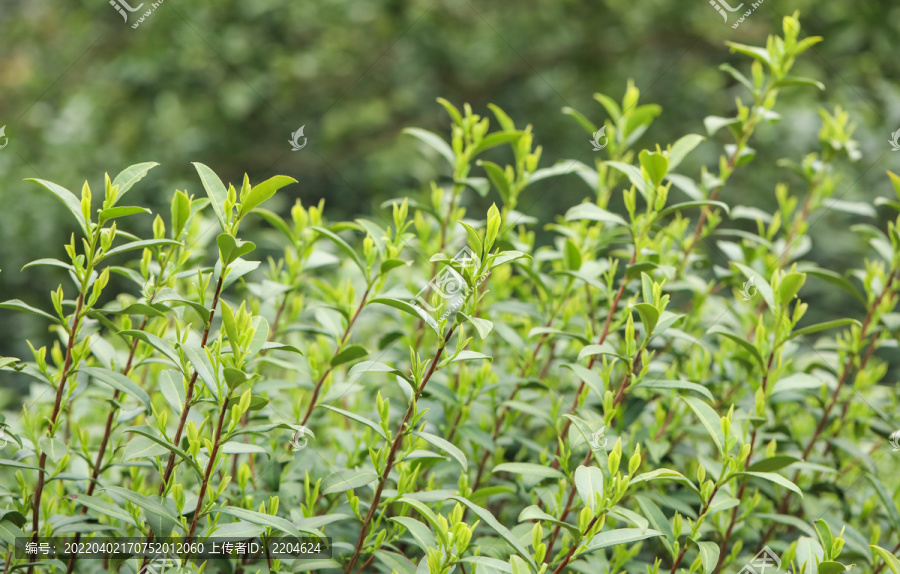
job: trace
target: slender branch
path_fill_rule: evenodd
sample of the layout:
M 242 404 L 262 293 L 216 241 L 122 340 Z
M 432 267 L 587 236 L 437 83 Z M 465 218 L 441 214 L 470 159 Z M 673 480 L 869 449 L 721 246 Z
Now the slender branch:
M 213 446 L 203 481 L 202 481 L 197 503 L 189 531 L 185 542 L 189 544 L 194 536 L 196 528 L 198 524 L 213 468 L 215 467 L 217 455 L 219 450 L 224 420 L 228 411 L 229 400 L 226 398 L 220 411 Z
M 874 571 L 874 574 L 878 574 L 882 571 L 886 564 L 886 562 L 882 560 L 882 564 L 880 564 L 878 568 Z M 898 543 L 891 552 L 892 554 L 896 555 L 900 549 L 900 542 L 898 542 Z
M 73 359 L 73 351 L 84 302 L 84 293 L 80 293 L 77 301 L 70 332 L 67 347 L 61 378 L 58 387 L 55 401 L 48 428 L 48 436 L 52 436 L 61 411 L 62 399 L 65 392 L 66 384 Z M 38 542 L 41 499 L 45 482 L 46 452 L 42 452 L 39 461 L 38 480 L 33 499 L 32 528 L 32 542 Z M 35 565 L 29 564 L 28 574 L 33 574 Z M 31 554 L 28 562 L 34 562 L 36 555 Z
M 699 514 L 697 519 L 693 524 L 698 524 L 708 511 L 714 498 L 721 486 L 717 483 L 712 493 Z M 671 574 L 675 574 L 679 565 L 687 551 L 688 546 L 686 543 L 680 553 L 674 562 L 672 567 Z
M 571 488 L 567 502 L 559 520 L 561 523 L 565 521 L 572 507 L 576 492 L 576 488 Z M 553 548 L 561 529 L 561 524 L 557 524 L 554 530 L 547 547 L 546 557 L 549 559 L 552 555 Z M 589 449 L 587 454 L 582 464 L 584 466 L 588 465 L 591 460 L 593 452 Z
M 332 360 L 340 353 L 349 335 L 350 331 L 366 302 L 371 286 L 371 284 L 365 291 L 359 304 L 354 314 L 348 323 L 335 350 Z M 309 419 L 315 407 L 322 387 L 326 379 L 333 369 L 329 366 L 321 376 L 317 382 L 306 413 L 300 425 L 305 425 Z
M 102 471 L 102 463 L 109 441 L 115 416 L 119 409 L 115 404 L 110 406 L 104 432 L 93 469 L 90 482 L 86 491 L 86 496 L 91 496 L 95 489 L 100 475 Z M 128 358 L 122 373 L 125 377 L 130 373 L 138 342 L 138 338 L 133 338 Z M 72 574 L 77 558 L 77 554 L 72 554 L 67 564 L 67 574 Z M 143 321 L 137 330 L 144 331 L 149 320 L 149 316 L 145 315 Z M 75 546 L 80 542 L 81 532 L 76 533 L 72 542 Z M 113 402 L 117 401 L 121 394 L 118 389 L 114 391 Z M 88 507 L 83 505 L 79 514 L 83 515 L 87 512 Z
M 553 574 L 561 574 L 572 558 L 578 548 L 579 544 L 573 544 L 557 568 L 553 572 Z M 592 519 L 587 528 L 585 532 L 589 532 L 599 519 L 599 516 Z M 548 557 L 550 553 L 548 546 Z
M 448 332 L 430 365 L 426 375 L 411 401 L 399 428 L 388 455 L 385 466 L 380 478 L 368 512 L 364 520 L 354 552 L 348 565 L 345 570 L 346 574 L 350 574 L 361 552 L 366 539 L 369 527 L 378 508 L 383 490 L 405 435 L 404 431 L 409 422 L 418 400 L 434 372 L 454 331 L 452 327 Z

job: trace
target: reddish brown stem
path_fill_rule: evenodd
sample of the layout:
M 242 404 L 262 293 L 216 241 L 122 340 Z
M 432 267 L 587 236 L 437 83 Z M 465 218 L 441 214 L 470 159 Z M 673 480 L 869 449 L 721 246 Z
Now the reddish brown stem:
M 560 518 L 559 519 L 560 522 L 565 522 L 574 502 L 576 489 L 571 487 L 568 499 Z M 550 559 L 555 542 L 560 532 L 561 525 L 557 525 L 554 530 L 548 543 L 546 555 L 547 559 Z M 584 466 L 590 464 L 593 452 L 589 449 L 587 454 L 582 464 Z
M 388 455 L 385 466 L 380 478 L 368 512 L 364 520 L 351 560 L 345 570 L 346 574 L 350 574 L 362 550 L 372 520 L 378 508 L 383 490 L 393 466 L 397 454 L 402 444 L 405 435 L 404 431 L 408 424 L 418 400 L 434 372 L 446 347 L 455 329 L 450 329 L 447 334 L 430 365 L 426 375 L 411 401 L 399 428 Z
M 369 293 L 370 287 L 365 291 L 361 300 L 354 314 L 348 323 L 335 350 L 335 352 L 332 358 L 338 355 L 342 349 L 349 335 L 350 331 L 366 302 Z M 333 369 L 329 366 L 317 381 L 307 410 L 300 425 L 305 425 L 309 419 L 315 407 L 322 387 L 326 379 Z
M 73 317 L 73 321 L 69 336 L 65 358 L 61 377 L 57 392 L 48 430 L 48 436 L 52 437 L 61 409 L 62 402 L 69 373 L 73 360 L 73 352 L 85 296 L 81 293 L 77 300 L 76 307 Z M 39 462 L 38 480 L 33 499 L 32 530 L 32 542 L 38 542 L 41 498 L 45 482 L 44 476 L 47 456 L 45 452 L 42 452 Z M 35 565 L 31 564 L 28 569 L 28 574 L 33 574 Z M 36 554 L 31 554 L 28 562 L 34 562 Z
M 564 557 L 562 561 L 558 566 L 553 572 L 553 574 L 561 574 L 563 570 L 568 564 L 571 560 L 579 545 L 580 544 L 573 544 L 572 546 Z M 599 517 L 594 517 L 588 525 L 586 532 L 589 532 L 599 519 Z M 549 550 L 548 555 L 549 557 Z
M 224 421 L 229 409 L 228 408 L 229 401 L 227 397 L 220 411 L 213 446 L 203 481 L 202 481 L 197 503 L 194 513 L 192 522 L 185 542 L 189 544 L 193 537 L 200 518 L 202 508 L 205 498 L 212 472 L 216 464 L 216 458 L 218 454 Z

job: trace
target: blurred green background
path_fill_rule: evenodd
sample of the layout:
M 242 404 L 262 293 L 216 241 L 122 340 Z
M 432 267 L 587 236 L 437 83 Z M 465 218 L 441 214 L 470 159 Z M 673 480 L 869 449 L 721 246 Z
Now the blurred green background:
M 190 161 L 206 162 L 226 181 L 238 182 L 246 171 L 254 183 L 278 173 L 299 179 L 273 205 L 284 210 L 300 197 L 307 204 L 326 198 L 326 215 L 333 220 L 371 212 L 386 198 L 420 193 L 430 179 L 447 176 L 445 163 L 400 130 L 415 125 L 447 135 L 449 123 L 435 97 L 471 104 L 477 113 L 487 114 L 487 103 L 499 104 L 519 125 L 530 123 L 544 152 L 543 167 L 568 158 L 594 163 L 587 135 L 561 108 L 571 105 L 600 125 L 607 116 L 591 95 L 599 90 L 619 100 L 630 77 L 642 91 L 642 103 L 659 103 L 664 112 L 637 145 L 669 144 L 685 133 L 702 133 L 706 115 L 731 115 L 742 89 L 716 67 L 726 60 L 745 72 L 750 62 L 727 51 L 725 40 L 761 45 L 768 34 L 781 33 L 781 16 L 799 9 L 804 28 L 801 36 L 822 35 L 826 40 L 805 55 L 794 72 L 824 81 L 827 91 L 804 88 L 784 90 L 779 107 L 783 122 L 760 129 L 752 146 L 760 150 L 756 160 L 734 177 L 721 199 L 771 210 L 776 181 L 790 182 L 793 194 L 803 192 L 799 180 L 774 163 L 780 157 L 798 158 L 817 149 L 818 107 L 840 105 L 853 115 L 863 156 L 856 164 L 844 165 L 844 184 L 834 196 L 871 203 L 875 196 L 891 194 L 884 170 L 900 171 L 900 153 L 893 155 L 887 141 L 900 124 L 897 45 L 900 7 L 895 1 L 841 2 L 767 0 L 735 31 L 705 0 L 624 2 L 620 0 L 537 0 L 470 2 L 450 0 L 208 1 L 164 0 L 136 30 L 130 27 L 152 4 L 148 1 L 125 22 L 107 0 L 52 2 L 45 0 L 4 0 L 0 5 L 0 121 L 10 141 L 0 154 L 0 300 L 18 298 L 47 309 L 49 291 L 66 278 L 48 267 L 21 269 L 29 259 L 65 256 L 62 246 L 75 226 L 53 197 L 23 179 L 41 177 L 78 192 L 85 178 L 100 193 L 104 171 L 114 175 L 130 164 L 153 160 L 162 164 L 131 192 L 130 201 L 162 211 L 175 188 L 203 195 Z M 829 212 L 813 225 L 814 252 L 809 257 L 838 271 L 857 265 L 866 245 L 846 228 L 853 217 Z M 545 223 L 590 192 L 576 176 L 530 186 L 519 207 Z M 0 311 L 0 354 L 30 359 L 22 340 L 49 343 L 45 324 L 19 313 Z M 704 143 L 680 171 L 696 178 L 701 165 L 716 163 L 725 132 Z M 303 125 L 308 146 L 293 153 L 287 140 Z M 131 218 L 129 230 L 147 232 L 151 218 Z M 481 212 L 496 197 L 475 198 L 471 209 Z M 818 309 L 823 312 L 839 302 L 820 299 Z

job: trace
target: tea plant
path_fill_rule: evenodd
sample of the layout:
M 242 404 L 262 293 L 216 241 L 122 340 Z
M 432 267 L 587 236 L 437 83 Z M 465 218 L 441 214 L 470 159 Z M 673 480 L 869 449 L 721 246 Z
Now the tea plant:
M 875 351 L 896 346 L 899 242 L 896 219 L 852 228 L 873 250 L 860 269 L 832 270 L 808 260 L 811 228 L 831 209 L 873 220 L 872 207 L 840 200 L 842 163 L 859 159 L 847 112 L 822 112 L 821 148 L 782 161 L 805 186 L 799 194 L 779 183 L 776 213 L 721 202 L 738 170 L 756 167 L 753 134 L 777 120 L 780 91 L 821 87 L 815 80 L 790 75 L 796 58 L 821 39 L 800 39 L 796 14 L 763 47 L 729 44 L 751 60 L 748 74 L 725 64 L 721 69 L 747 90 L 730 117 L 707 117 L 708 135 L 727 134 L 718 164 L 693 175 L 678 173 L 684 159 L 707 138 L 696 134 L 647 149 L 636 147 L 661 111 L 629 84 L 621 102 L 599 93 L 608 144 L 591 166 L 576 160 L 542 168 L 531 126 L 521 127 L 494 105 L 493 121 L 439 99 L 451 119 L 450 142 L 422 129 L 408 129 L 448 164 L 447 182 L 432 182 L 421 198 L 399 198 L 371 217 L 331 223 L 320 205 L 292 207 L 288 219 L 263 207 L 266 201 L 295 180 L 284 176 L 227 187 L 208 166 L 195 164 L 204 194 L 175 191 L 169 215 L 154 217 L 151 238 L 143 239 L 121 228 L 150 210 L 124 204 L 125 196 L 156 164 L 138 164 L 104 181 L 102 202 L 85 182 L 80 197 L 55 183 L 32 180 L 64 202 L 79 226 L 62 259 L 42 258 L 29 264 L 61 267 L 72 280 L 50 294 L 50 311 L 14 299 L 0 306 L 45 318 L 58 340 L 32 348 L 32 359 L 0 358 L 0 367 L 35 380 L 22 411 L 0 420 L 6 444 L 0 464 L 0 526 L 5 572 L 149 572 L 147 557 L 67 558 L 24 556 L 23 543 L 60 535 L 82 542 L 109 536 L 182 543 L 177 572 L 393 572 L 404 573 L 719 572 L 763 568 L 827 574 L 851 570 L 900 572 L 897 457 L 885 443 L 896 427 L 896 398 L 884 384 L 888 365 Z M 284 536 L 332 539 L 332 558 L 285 560 L 268 552 L 239 559 L 190 560 L 192 543 L 223 537 L 266 540 Z M 541 179 L 568 186 L 574 173 L 589 186 L 590 196 L 546 226 L 553 240 L 539 246 L 535 218 L 520 210 Z M 844 297 L 843 318 L 807 321 L 809 288 L 837 290 Z M 486 214 L 466 215 L 472 192 L 498 199 Z M 592 135 L 600 131 L 588 116 L 569 108 L 563 111 Z M 900 177 L 889 174 L 898 200 L 882 199 L 883 211 L 900 211 Z M 250 239 L 245 222 L 268 228 Z M 736 189 L 735 198 L 766 191 Z M 610 207 L 621 196 L 623 214 Z

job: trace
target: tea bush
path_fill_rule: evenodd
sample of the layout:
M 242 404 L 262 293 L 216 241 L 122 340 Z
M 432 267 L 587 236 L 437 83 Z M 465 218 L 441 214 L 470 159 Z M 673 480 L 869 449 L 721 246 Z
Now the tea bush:
M 858 269 L 833 270 L 802 259 L 811 250 L 807 231 L 830 209 L 871 220 L 874 208 L 841 200 L 840 165 L 859 157 L 847 113 L 822 111 L 821 148 L 782 161 L 805 185 L 800 194 L 778 185 L 776 213 L 718 201 L 734 172 L 755 165 L 751 138 L 759 126 L 778 121 L 777 98 L 782 89 L 816 89 L 818 81 L 790 75 L 795 59 L 821 39 L 800 39 L 797 15 L 784 18 L 784 34 L 761 47 L 729 44 L 749 59 L 749 71 L 721 67 L 750 93 L 729 117 L 707 117 L 706 132 L 725 142 L 719 164 L 692 176 L 678 173 L 679 164 L 706 138 L 695 133 L 650 150 L 635 147 L 661 111 L 629 84 L 621 101 L 595 94 L 608 116 L 601 130 L 584 114 L 565 108 L 603 152 L 590 166 L 575 159 L 542 169 L 532 133 L 493 105 L 492 121 L 440 99 L 451 120 L 450 142 L 422 129 L 409 129 L 452 174 L 417 198 L 399 198 L 368 219 L 328 222 L 322 205 L 295 205 L 286 219 L 264 207 L 265 201 L 295 180 L 284 176 L 227 187 L 207 165 L 194 164 L 205 194 L 175 191 L 167 218 L 155 215 L 152 238 L 140 238 L 119 227 L 150 210 L 123 204 L 124 197 L 156 164 L 142 162 L 105 181 L 101 202 L 85 182 L 79 197 L 54 182 L 33 180 L 67 206 L 82 232 L 65 246 L 67 260 L 40 258 L 30 264 L 62 267 L 73 281 L 53 291 L 46 311 L 12 299 L 0 307 L 39 315 L 59 339 L 33 350 L 33 359 L 0 358 L 0 365 L 36 381 L 21 414 L 4 418 L 0 526 L 5 572 L 155 572 L 155 558 L 116 554 L 102 560 L 26 553 L 26 543 L 60 536 L 80 543 L 110 537 L 181 543 L 171 572 L 286 572 L 319 571 L 418 573 L 772 572 L 900 571 L 897 455 L 892 455 L 897 398 L 883 382 L 888 367 L 875 351 L 896 346 L 899 239 L 896 221 L 852 227 L 873 253 Z M 199 543 L 225 537 L 268 540 L 285 536 L 330 540 L 331 556 L 296 561 L 265 552 L 236 559 L 191 559 Z M 536 246 L 529 185 L 550 177 L 567 186 L 573 173 L 589 186 L 590 197 L 552 223 L 553 244 Z M 815 323 L 806 320 L 805 285 L 842 292 L 846 317 Z M 500 206 L 467 218 L 467 196 L 495 194 Z M 270 228 L 251 242 L 242 227 L 256 217 Z M 884 210 L 900 211 L 900 177 L 889 174 L 899 200 L 880 200 Z M 112 293 L 113 273 L 132 286 Z

